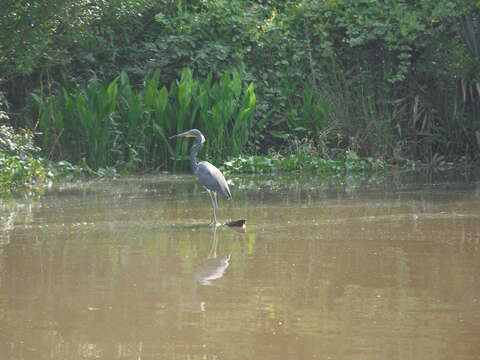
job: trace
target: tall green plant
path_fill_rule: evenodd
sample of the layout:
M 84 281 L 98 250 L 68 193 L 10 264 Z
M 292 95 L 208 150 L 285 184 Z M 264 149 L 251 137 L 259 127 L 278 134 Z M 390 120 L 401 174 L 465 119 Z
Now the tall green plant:
M 194 127 L 195 125 L 199 104 L 196 100 L 198 89 L 198 82 L 193 79 L 191 69 L 186 69 L 182 72 L 180 81 L 172 86 L 170 90 L 170 102 L 168 107 L 169 115 L 172 119 L 175 119 L 175 125 L 171 128 L 168 129 L 170 133 L 179 133 Z M 175 150 L 172 158 L 173 162 L 173 170 L 177 170 L 186 167 L 177 161 L 185 159 L 188 152 L 188 142 L 175 142 Z
M 320 133 L 328 126 L 331 121 L 332 115 L 331 105 L 327 102 L 328 100 L 322 92 L 316 87 L 308 84 L 304 89 L 297 94 L 291 92 L 289 98 L 290 99 L 286 115 L 286 120 L 290 129 L 306 134 L 311 137 Z
M 167 114 L 167 107 L 169 100 L 169 92 L 165 86 L 161 86 L 160 79 L 160 73 L 158 70 L 153 73 L 151 77 L 145 80 L 145 86 L 143 92 L 143 97 L 145 108 L 145 120 L 147 133 L 151 136 L 145 135 L 146 143 L 145 148 L 149 155 L 148 160 L 144 162 L 150 168 L 160 167 L 167 168 L 169 158 L 173 153 L 173 149 L 168 139 L 169 129 L 173 127 L 174 119 Z
M 458 18 L 457 25 L 458 30 L 464 43 L 470 52 L 472 56 L 478 60 L 480 60 L 480 21 L 477 20 L 469 14 L 464 14 Z
M 225 160 L 228 155 L 237 155 L 246 150 L 253 126 L 253 115 L 256 100 L 253 84 L 245 85 L 237 71 L 227 72 L 218 81 L 214 81 L 212 74 L 202 81 L 194 79 L 191 69 L 184 69 L 178 81 L 172 83 L 169 88 L 162 86 L 158 70 L 146 78 L 142 89 L 134 89 L 126 73 L 122 73 L 109 84 L 95 79 L 85 85 L 74 88 L 64 87 L 58 95 L 47 97 L 35 95 L 37 106 L 39 125 L 44 135 L 44 145 L 50 154 L 66 154 L 65 149 L 74 148 L 78 150 L 70 155 L 70 160 L 77 162 L 84 158 L 90 167 L 97 169 L 112 166 L 118 168 L 137 169 L 142 168 L 153 169 L 166 168 L 176 170 L 187 168 L 188 164 L 189 143 L 184 141 L 170 142 L 168 136 L 196 127 L 201 129 L 207 137 L 208 141 L 205 155 L 215 161 Z
M 106 86 L 95 80 L 90 82 L 86 88 L 77 95 L 76 101 L 78 112 L 78 118 L 83 127 L 83 130 L 85 134 L 87 163 L 96 168 L 105 167 L 111 165 L 113 155 L 111 151 L 118 125 L 116 121 L 117 112 L 118 92 L 117 78 Z
M 235 156 L 246 150 L 248 142 L 252 133 L 253 125 L 253 113 L 256 103 L 256 98 L 253 84 L 249 84 L 244 90 L 241 79 L 237 71 L 226 72 L 222 78 L 216 83 L 212 82 L 211 74 L 200 87 L 199 101 L 201 109 L 199 116 L 199 121 L 205 134 L 211 139 L 206 146 L 206 151 L 208 155 L 218 159 L 224 158 L 224 154 Z
M 395 145 L 396 126 L 400 118 L 405 115 L 402 105 L 395 102 L 396 92 L 395 86 L 386 81 L 387 73 L 378 79 L 367 68 L 363 72 L 346 76 L 344 71 L 337 70 L 332 77 L 326 79 L 317 90 L 317 94 L 328 107 L 332 121 L 334 121 L 336 130 L 331 139 L 331 145 L 338 148 L 354 150 L 363 156 L 385 157 L 393 154 Z

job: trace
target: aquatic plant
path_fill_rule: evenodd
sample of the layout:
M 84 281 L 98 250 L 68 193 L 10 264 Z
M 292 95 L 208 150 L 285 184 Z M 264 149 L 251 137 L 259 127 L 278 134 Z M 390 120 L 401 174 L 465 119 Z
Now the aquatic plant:
M 226 72 L 216 82 L 211 74 L 204 81 L 194 80 L 191 69 L 184 69 L 179 80 L 170 84 L 169 88 L 161 85 L 160 72 L 156 71 L 145 79 L 143 87 L 136 90 L 125 71 L 108 84 L 95 78 L 86 84 L 76 87 L 64 86 L 59 94 L 48 97 L 36 94 L 34 98 L 38 115 L 38 123 L 43 135 L 44 153 L 50 157 L 58 157 L 79 163 L 84 159 L 85 163 L 94 170 L 107 167 L 129 170 L 138 169 L 181 169 L 187 167 L 188 143 L 179 141 L 172 143 L 168 141 L 168 136 L 195 127 L 200 128 L 211 141 L 206 146 L 206 156 L 215 161 L 224 160 L 227 155 L 238 155 L 246 150 L 254 126 L 253 117 L 256 101 L 253 84 L 245 84 L 237 71 Z
M 338 155 L 336 159 L 325 159 L 315 156 L 303 154 L 287 156 L 268 157 L 262 156 L 256 156 L 240 157 L 234 158 L 224 163 L 224 170 L 233 173 L 267 173 L 278 172 L 301 171 L 312 171 L 326 173 L 334 175 L 337 174 L 342 174 L 379 171 L 386 169 L 387 165 L 383 161 L 370 158 L 360 158 L 353 152 L 349 152 L 344 154 Z

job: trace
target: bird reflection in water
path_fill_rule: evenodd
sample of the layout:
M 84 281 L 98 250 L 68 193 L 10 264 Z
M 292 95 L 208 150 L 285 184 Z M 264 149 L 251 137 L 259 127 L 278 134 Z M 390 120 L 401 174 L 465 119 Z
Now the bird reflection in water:
M 195 270 L 191 282 L 191 290 L 192 302 L 189 307 L 194 311 L 205 311 L 205 301 L 202 300 L 198 294 L 199 286 L 219 286 L 214 282 L 223 277 L 230 264 L 231 254 L 218 254 L 218 239 L 217 228 L 212 228 L 213 238 L 211 248 L 207 257 Z M 244 221 L 234 222 L 223 227 L 237 232 L 244 233 L 246 230 Z
M 217 229 L 215 228 L 213 231 L 213 242 L 208 256 L 206 260 L 196 269 L 195 274 L 195 278 L 196 282 L 202 285 L 212 285 L 211 281 L 216 280 L 222 277 L 228 267 L 231 256 L 230 254 L 220 255 L 219 257 L 217 253 L 218 245 Z

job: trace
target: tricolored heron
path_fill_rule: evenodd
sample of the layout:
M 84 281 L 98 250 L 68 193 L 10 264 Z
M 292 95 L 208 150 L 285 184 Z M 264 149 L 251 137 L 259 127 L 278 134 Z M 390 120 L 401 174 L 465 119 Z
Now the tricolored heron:
M 197 162 L 196 157 L 197 152 L 203 147 L 205 140 L 204 136 L 198 129 L 191 129 L 191 130 L 175 135 L 169 138 L 182 137 L 194 137 L 196 138 L 195 142 L 190 151 L 190 161 L 192 169 L 199 183 L 204 186 L 210 196 L 213 210 L 213 215 L 211 225 L 217 225 L 216 212 L 218 210 L 217 193 L 223 194 L 227 199 L 231 199 L 231 193 L 224 176 L 218 168 L 206 161 Z

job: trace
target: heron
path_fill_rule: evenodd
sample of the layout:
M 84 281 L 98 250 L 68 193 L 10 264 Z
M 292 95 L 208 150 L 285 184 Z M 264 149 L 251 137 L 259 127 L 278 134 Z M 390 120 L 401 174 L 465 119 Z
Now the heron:
M 204 146 L 205 138 L 203 134 L 197 129 L 192 129 L 187 131 L 170 137 L 170 139 L 178 137 L 193 137 L 196 139 L 190 151 L 190 161 L 192 170 L 198 181 L 207 191 L 210 197 L 212 203 L 213 213 L 212 219 L 210 225 L 216 226 L 218 225 L 216 217 L 216 213 L 218 209 L 217 193 L 220 193 L 230 200 L 232 197 L 229 187 L 222 172 L 216 167 L 210 163 L 206 161 L 197 162 L 196 156 L 199 150 Z

